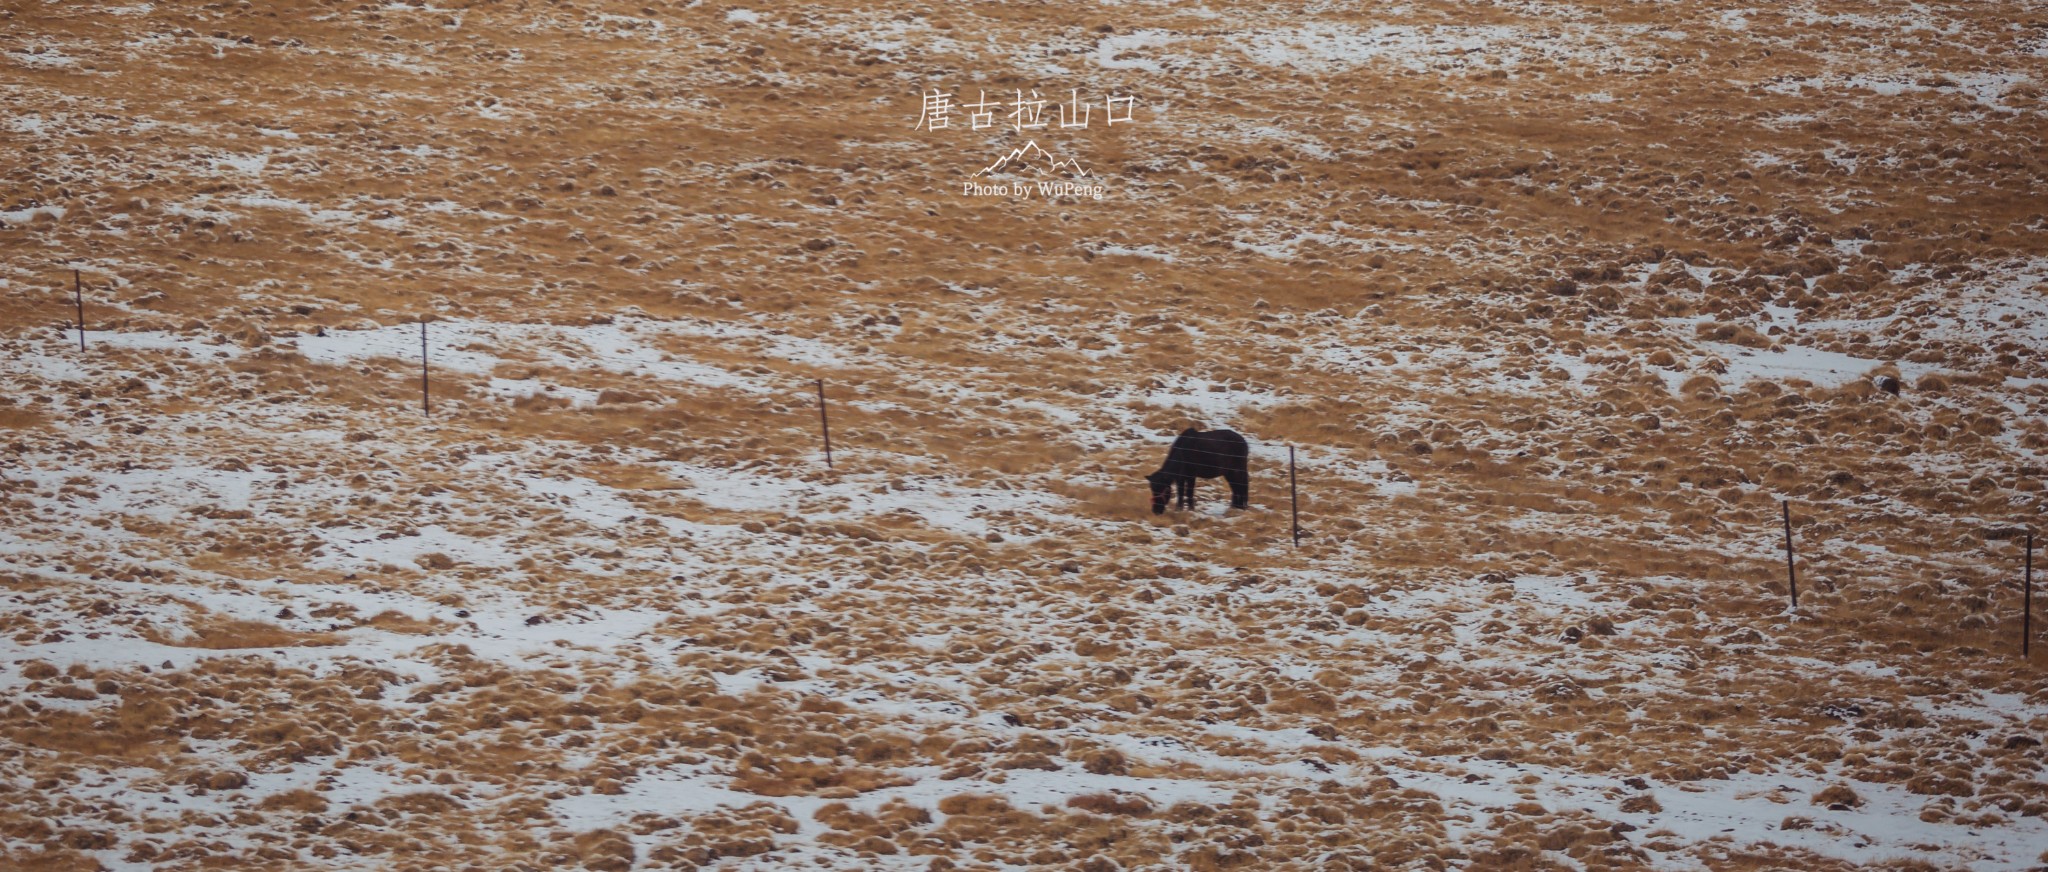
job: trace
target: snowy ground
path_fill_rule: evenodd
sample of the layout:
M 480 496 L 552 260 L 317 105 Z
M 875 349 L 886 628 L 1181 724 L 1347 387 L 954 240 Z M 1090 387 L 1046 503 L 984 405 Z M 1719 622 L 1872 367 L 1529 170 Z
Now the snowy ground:
M 730 7 L 696 3 L 105 5 L 37 1 L 0 13 L 8 188 L 0 218 L 0 864 L 12 868 L 746 869 L 2033 868 L 2048 862 L 2045 655 L 2018 656 L 2019 530 L 2040 526 L 2048 396 L 2042 82 L 2048 9 L 2008 5 L 1427 3 L 1292 15 L 1174 3 L 1094 8 L 1056 26 L 993 8 Z M 1107 195 L 1010 203 L 963 196 L 958 181 L 1024 141 L 1011 132 L 913 129 L 922 88 L 1030 88 L 1140 94 L 1133 125 L 1041 134 Z M 1254 440 L 1253 509 L 1227 512 L 1216 482 L 1196 512 L 1150 516 L 1141 480 L 1180 428 L 1230 426 Z M 1790 501 L 1800 551 L 1800 607 L 1787 608 L 1780 503 Z M 1299 458 L 1303 542 L 1288 537 L 1287 447 Z M 71 262 L 88 283 L 88 348 L 72 333 Z M 832 405 L 832 468 L 816 429 L 819 379 Z M 433 410 L 419 407 L 422 318 Z

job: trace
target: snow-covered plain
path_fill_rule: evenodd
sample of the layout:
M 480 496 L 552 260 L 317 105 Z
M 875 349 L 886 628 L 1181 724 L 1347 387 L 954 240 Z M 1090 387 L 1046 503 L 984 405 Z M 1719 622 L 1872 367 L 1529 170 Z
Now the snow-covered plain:
M 31 4 L 13 10 L 0 48 L 9 178 L 0 220 L 0 867 L 30 869 L 1861 869 L 2028 869 L 2048 861 L 2045 655 L 2018 655 L 2020 535 L 2041 518 L 2048 348 L 2039 12 L 2005 5 L 1415 3 L 1306 11 L 1159 3 L 1096 6 L 1055 25 L 1000 9 L 581 2 L 542 4 Z M 1089 166 L 1106 197 L 993 202 L 959 196 L 958 180 L 1020 143 L 1021 130 L 914 126 L 925 92 L 1135 95 L 1133 122 L 1034 134 Z M 1149 515 L 1141 477 L 1184 426 L 1231 426 L 1254 440 L 1252 509 L 1229 511 L 1212 481 L 1196 511 Z M 1789 500 L 1799 551 L 1799 607 L 1789 607 L 1780 524 Z M 86 285 L 87 346 L 72 331 L 71 267 Z M 1305 537 L 1289 536 L 1290 447 Z M 831 404 L 831 466 L 819 430 L 818 392 Z

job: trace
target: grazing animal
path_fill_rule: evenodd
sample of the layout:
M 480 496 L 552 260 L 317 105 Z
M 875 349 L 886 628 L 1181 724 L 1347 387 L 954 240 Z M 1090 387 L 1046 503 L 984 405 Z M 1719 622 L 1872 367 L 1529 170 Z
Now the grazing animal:
M 1243 437 L 1231 430 L 1198 431 L 1190 428 L 1179 435 L 1172 444 L 1162 468 L 1146 477 L 1152 492 L 1152 509 L 1155 514 L 1163 514 L 1170 495 L 1178 495 L 1177 507 L 1194 509 L 1194 486 L 1197 479 L 1223 477 L 1232 489 L 1232 508 L 1248 508 L 1248 444 Z

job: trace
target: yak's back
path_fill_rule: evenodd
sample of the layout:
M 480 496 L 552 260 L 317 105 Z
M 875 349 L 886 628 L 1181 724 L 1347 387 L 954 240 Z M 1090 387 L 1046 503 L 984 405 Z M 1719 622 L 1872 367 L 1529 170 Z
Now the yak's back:
M 1248 449 L 1248 442 L 1239 434 L 1232 430 L 1224 429 L 1201 431 L 1191 428 L 1185 431 L 1176 439 L 1175 446 L 1185 443 L 1193 447 L 1208 450 Z
M 1242 469 L 1249 454 L 1248 442 L 1240 434 L 1228 429 L 1201 431 L 1190 428 L 1177 437 L 1169 451 L 1169 460 L 1176 460 L 1204 470 Z

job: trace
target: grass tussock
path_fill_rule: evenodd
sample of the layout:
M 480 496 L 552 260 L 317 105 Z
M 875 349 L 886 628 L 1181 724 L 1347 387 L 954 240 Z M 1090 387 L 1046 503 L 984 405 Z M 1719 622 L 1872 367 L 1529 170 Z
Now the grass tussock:
M 152 627 L 142 631 L 143 637 L 153 642 L 178 647 L 218 650 L 328 646 L 340 644 L 342 639 L 331 633 L 294 631 L 265 622 L 239 619 L 207 618 L 192 623 L 188 634 L 180 635 Z
M 1104 815 L 1136 817 L 1149 816 L 1153 811 L 1153 804 L 1146 798 L 1130 794 L 1092 793 L 1069 798 L 1065 805 L 1072 808 Z
M 827 4 L 799 16 L 683 4 L 540 17 L 501 4 L 386 5 L 342 17 L 219 3 L 202 29 L 172 3 L 91 17 L 18 3 L 11 27 L 47 37 L 8 58 L 46 89 L 12 102 L 65 117 L 17 126 L 39 154 L 90 151 L 100 172 L 7 201 L 8 214 L 52 200 L 96 206 L 28 220 L 48 249 L 89 251 L 92 237 L 126 240 L 119 278 L 87 289 L 96 345 L 86 354 L 52 326 L 66 315 L 29 263 L 1 297 L 0 503 L 18 540 L 0 635 L 20 650 L 18 698 L 0 703 L 0 776 L 25 787 L 0 808 L 0 868 L 1852 868 L 1782 842 L 1882 859 L 2023 866 L 2039 730 L 2006 701 L 2039 689 L 2011 654 L 2013 548 L 1985 546 L 1966 526 L 2019 523 L 2039 498 L 2040 425 L 2023 420 L 2045 393 L 1995 261 L 2025 260 L 2039 204 L 1994 182 L 2036 164 L 2014 125 L 1980 125 L 1968 144 L 1936 129 L 1962 94 L 1937 77 L 1824 123 L 1741 123 L 1805 110 L 1814 98 L 1749 87 L 1736 105 L 1685 89 L 1805 77 L 1871 29 L 1841 21 L 1842 40 L 1659 76 L 1720 37 L 1636 28 L 1672 11 L 1608 11 L 1549 34 L 1542 52 L 1428 50 L 1428 63 L 1337 63 L 1311 45 L 1370 28 L 1371 14 L 1331 13 L 1304 34 L 1302 18 L 1244 6 L 1230 31 L 1200 35 L 1141 8 L 1090 37 L 1137 65 L 1193 63 L 1188 105 L 1304 105 L 1331 96 L 1258 56 L 1285 54 L 1341 74 L 1351 92 L 1403 94 L 1372 128 L 1310 135 L 1144 124 L 1094 132 L 1080 156 L 1115 193 L 1100 202 L 1022 210 L 940 192 L 905 176 L 966 169 L 957 132 L 919 137 L 947 158 L 858 144 L 901 140 L 904 118 L 870 101 L 897 60 L 849 30 L 873 15 Z M 1237 429 L 1255 444 L 1251 511 L 1223 513 L 1221 482 L 1199 483 L 1201 510 L 1153 515 L 1143 477 L 1184 427 Z M 1630 831 L 1743 773 L 1783 779 L 1784 789 L 1735 796 L 1756 840 Z M 686 814 L 657 806 L 586 822 L 567 807 L 696 788 L 807 798 L 820 830 L 784 817 L 786 799 Z M 2010 33 L 1963 15 L 1940 39 L 1888 39 L 1912 69 L 1996 66 Z M 903 21 L 941 67 L 949 45 L 1015 44 L 1029 17 L 942 9 Z M 1598 89 L 1641 140 L 1689 144 L 1634 165 L 1557 120 Z M 322 84 L 348 80 L 421 111 L 335 117 Z M 1799 536 L 1801 609 L 1786 613 L 1777 500 L 1791 498 Z M 1864 373 L 1787 370 L 1772 348 L 1899 362 Z M 1480 42 L 1541 25 L 1514 11 L 1422 6 L 1485 31 Z M 641 82 L 585 61 L 661 46 L 667 68 Z M 406 322 L 433 312 L 432 415 L 420 414 L 416 331 Z M 132 136 L 135 82 L 161 95 L 164 137 Z M 1289 541 L 1287 445 L 1300 446 L 1304 539 Z M 1862 192 L 1848 212 L 1818 200 L 1850 158 Z M 178 585 L 209 589 L 186 619 L 150 622 Z M 459 30 L 461 49 L 422 57 L 405 37 Z M 817 383 L 830 400 L 836 470 L 823 469 Z M 186 649 L 142 664 L 120 645 L 138 635 Z M 1105 786 L 1072 799 L 1041 788 L 1082 770 Z M 1758 40 L 1798 38 L 1770 15 L 1745 25 Z M 1873 845 L 1824 838 L 1841 811 Z M 397 781 L 379 800 L 344 800 L 375 775 Z M 2037 85 L 1998 98 L 2023 115 L 2042 101 Z M 136 191 L 94 192 L 92 180 L 151 176 Z M 487 66 L 497 95 L 448 85 Z M 1676 99 L 1646 98 L 1623 80 L 1645 73 Z M 1138 777 L 1163 789 L 1143 796 L 1106 787 Z
M 0 405 L 0 430 L 29 430 L 39 428 L 48 420 L 41 412 L 12 405 Z
M 267 796 L 256 805 L 260 809 L 274 811 L 290 811 L 308 814 L 317 814 L 325 811 L 329 806 L 327 799 L 315 791 L 304 789 L 297 789 Z
M 1088 517 L 1107 520 L 1156 524 L 1165 524 L 1173 515 L 1156 515 L 1151 512 L 1149 486 L 1141 476 L 1133 475 L 1126 487 L 1104 487 L 1060 481 L 1053 482 L 1049 487 L 1053 492 L 1074 500 L 1079 504 L 1078 511 Z M 1209 498 L 1229 499 L 1227 487 L 1218 492 L 1207 494 Z M 1198 499 L 1205 495 L 1198 491 Z
M 364 623 L 369 626 L 383 630 L 411 635 L 431 635 L 444 631 L 448 626 L 445 622 L 434 619 L 419 619 L 395 610 L 386 610 L 375 615 Z
M 58 753 L 86 757 L 110 757 L 141 761 L 156 760 L 174 739 L 166 731 L 175 724 L 172 708 L 162 700 L 123 702 L 112 718 L 63 711 L 47 713 L 32 724 L 15 729 L 10 736 L 24 745 Z

